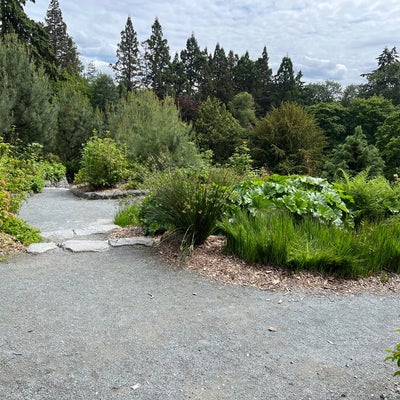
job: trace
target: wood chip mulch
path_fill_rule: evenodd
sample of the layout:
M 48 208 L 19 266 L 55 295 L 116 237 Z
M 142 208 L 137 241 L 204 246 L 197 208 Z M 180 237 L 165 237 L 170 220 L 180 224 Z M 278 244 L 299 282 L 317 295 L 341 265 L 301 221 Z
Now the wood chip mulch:
M 0 231 L 0 260 L 6 258 L 6 257 L 16 253 L 24 252 L 25 250 L 25 246 L 23 246 L 20 242 L 16 241 L 13 237 L 5 233 Z
M 295 291 L 305 291 L 315 293 L 329 293 L 327 292 L 354 294 L 363 292 L 376 293 L 400 293 L 400 275 L 388 272 L 375 276 L 357 279 L 342 279 L 331 276 L 324 276 L 316 275 L 308 271 L 303 271 L 295 273 L 270 266 L 254 264 L 248 264 L 234 256 L 223 253 L 224 238 L 219 236 L 211 236 L 203 245 L 191 250 L 189 254 L 181 254 L 179 243 L 168 240 L 160 240 L 157 249 L 160 255 L 170 264 L 175 266 L 179 265 L 185 268 L 195 271 L 204 276 L 226 284 L 231 284 L 245 286 L 253 286 L 263 290 L 279 290 L 288 293 Z

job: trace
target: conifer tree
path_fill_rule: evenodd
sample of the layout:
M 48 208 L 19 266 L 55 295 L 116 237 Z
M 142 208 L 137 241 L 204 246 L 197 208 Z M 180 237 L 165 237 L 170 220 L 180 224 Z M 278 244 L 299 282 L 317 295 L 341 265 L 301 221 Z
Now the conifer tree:
M 255 63 L 256 70 L 257 74 L 257 82 L 254 95 L 254 98 L 258 107 L 258 113 L 264 117 L 266 111 L 270 109 L 272 102 L 272 70 L 269 65 L 269 58 L 266 47 L 264 47 L 261 56 Z
M 116 54 L 117 58 L 117 62 L 113 65 L 111 65 L 115 72 L 117 81 L 125 86 L 128 91 L 131 91 L 137 88 L 140 84 L 140 57 L 139 44 L 136 31 L 134 29 L 131 18 L 129 16 L 124 29 L 121 33 L 121 40 L 118 45 Z
M 168 42 L 163 36 L 162 28 L 157 18 L 156 18 L 152 27 L 152 34 L 149 39 L 144 42 L 145 50 L 144 59 L 146 66 L 145 86 L 152 89 L 160 99 L 164 98 L 167 93 L 167 75 L 170 62 L 170 58 Z
M 55 55 L 51 47 L 47 33 L 42 25 L 30 19 L 25 13 L 23 8 L 26 4 L 26 0 L 0 0 L 0 38 L 4 39 L 8 35 L 15 35 L 24 45 L 29 45 L 34 59 L 37 65 L 43 66 L 50 77 L 55 78 L 57 74 L 55 66 L 56 62 Z M 36 0 L 29 0 L 34 3 Z
M 229 66 L 228 59 L 225 52 L 223 48 L 217 42 L 214 52 L 213 56 L 209 62 L 211 65 L 211 74 L 213 82 L 213 96 L 217 98 L 226 104 L 232 99 L 233 95 L 233 91 L 232 72 Z
M 182 62 L 184 66 L 186 81 L 186 93 L 191 96 L 197 95 L 202 82 L 204 69 L 207 62 L 207 52 L 201 50 L 195 37 L 193 33 L 187 41 L 185 49 L 181 51 L 180 56 Z
M 83 68 L 82 64 L 79 58 L 79 54 L 77 50 L 77 46 L 67 32 L 67 26 L 63 19 L 62 12 L 58 0 L 51 0 L 46 14 L 45 23 L 46 23 L 45 28 L 49 36 L 50 42 L 57 59 L 57 66 L 61 69 L 71 74 L 77 74 L 81 72 Z

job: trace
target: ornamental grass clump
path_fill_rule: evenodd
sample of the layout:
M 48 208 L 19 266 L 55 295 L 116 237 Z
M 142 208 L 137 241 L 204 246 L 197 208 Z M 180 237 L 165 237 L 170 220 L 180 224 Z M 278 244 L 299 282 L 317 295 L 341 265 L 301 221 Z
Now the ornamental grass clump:
M 202 244 L 212 234 L 216 231 L 217 223 L 223 216 L 228 206 L 228 201 L 231 191 L 228 186 L 221 186 L 209 181 L 205 180 L 203 175 L 200 179 L 194 171 L 187 171 L 177 170 L 165 174 L 143 202 L 140 213 L 143 229 L 150 234 L 166 230 L 182 235 L 184 245 L 189 246 Z
M 252 215 L 245 211 L 239 210 L 229 218 L 226 218 L 218 225 L 226 237 L 225 250 L 239 257 L 245 261 L 251 263 L 272 264 L 278 266 L 282 266 L 286 265 L 289 255 L 290 243 L 294 240 L 295 234 L 295 229 L 293 221 L 290 215 L 286 212 L 275 211 L 270 213 L 262 212 Z

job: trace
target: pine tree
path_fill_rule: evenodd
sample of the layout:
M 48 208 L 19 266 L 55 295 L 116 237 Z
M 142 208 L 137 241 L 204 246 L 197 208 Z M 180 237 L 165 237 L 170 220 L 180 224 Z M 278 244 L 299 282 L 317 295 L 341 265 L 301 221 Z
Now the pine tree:
M 130 17 L 128 17 L 125 28 L 121 33 L 121 40 L 118 45 L 116 54 L 117 56 L 117 62 L 113 65 L 111 65 L 115 72 L 117 81 L 125 86 L 128 91 L 132 91 L 138 87 L 140 83 L 140 58 L 139 43 L 137 38 L 137 34 L 133 27 L 132 21 Z
M 296 87 L 293 67 L 293 63 L 289 57 L 284 57 L 276 74 L 274 77 L 274 103 L 278 106 L 280 102 L 287 101 L 291 101 L 294 99 L 295 85 Z
M 223 48 L 217 43 L 214 52 L 213 56 L 210 61 L 211 69 L 210 67 L 213 84 L 213 96 L 217 98 L 225 104 L 227 104 L 233 97 L 233 89 L 232 72 L 229 67 L 228 59 L 225 52 Z
M 254 61 L 251 60 L 248 52 L 246 50 L 246 53 L 238 59 L 237 63 L 234 69 L 234 74 L 233 78 L 234 84 L 234 90 L 235 94 L 242 92 L 247 92 L 254 96 L 256 88 L 256 69 Z
M 147 65 L 146 69 L 147 73 L 145 77 L 146 86 L 153 89 L 157 96 L 161 99 L 165 97 L 167 93 L 167 75 L 170 62 L 170 58 L 168 42 L 163 36 L 162 28 L 157 18 L 152 26 L 152 34 L 149 39 L 144 42 L 145 49 L 144 60 Z
M 25 13 L 23 7 L 26 3 L 26 0 L 0 0 L 0 38 L 4 39 L 8 35 L 15 35 L 23 43 L 30 46 L 33 57 L 37 65 L 43 66 L 50 77 L 54 79 L 58 76 L 55 65 L 56 61 L 55 55 L 51 47 L 47 33 L 42 25 L 30 19 Z M 36 1 L 30 0 L 34 3 Z
M 187 87 L 186 88 L 186 93 L 191 96 L 197 95 L 202 82 L 205 66 L 207 62 L 207 52 L 201 51 L 197 41 L 193 33 L 187 41 L 185 49 L 181 51 L 180 56 L 182 62 L 184 66 Z
M 266 112 L 270 109 L 272 102 L 272 70 L 269 65 L 269 58 L 266 47 L 264 47 L 261 57 L 256 61 L 255 65 L 257 73 L 257 83 L 254 98 L 258 107 L 258 114 L 264 116 Z
M 354 135 L 347 136 L 345 142 L 334 149 L 332 156 L 329 162 L 327 162 L 325 167 L 327 174 L 333 176 L 339 168 L 351 175 L 354 175 L 364 170 L 369 169 L 369 176 L 378 176 L 382 174 L 385 166 L 385 164 L 377 148 L 367 142 L 366 137 L 360 125 L 354 129 Z
M 59 68 L 71 74 L 77 74 L 81 72 L 83 68 L 82 64 L 79 58 L 79 54 L 76 46 L 72 38 L 67 34 L 67 25 L 63 20 L 62 13 L 58 0 L 51 0 L 46 14 L 45 23 L 46 23 L 45 28 L 49 36 L 50 42 L 57 59 L 57 64 Z

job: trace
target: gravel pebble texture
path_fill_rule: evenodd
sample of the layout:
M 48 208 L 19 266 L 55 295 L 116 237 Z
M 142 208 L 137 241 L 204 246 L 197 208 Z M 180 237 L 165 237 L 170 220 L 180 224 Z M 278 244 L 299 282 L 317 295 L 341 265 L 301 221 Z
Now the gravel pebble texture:
M 40 255 L 21 254 L 0 265 L 0 400 L 78 399 L 203 400 L 237 400 L 366 399 L 400 399 L 399 378 L 393 378 L 394 363 L 384 362 L 386 348 L 392 348 L 399 338 L 395 331 L 399 324 L 400 301 L 397 294 L 318 295 L 300 291 L 263 291 L 255 288 L 225 285 L 208 280 L 191 271 L 170 267 L 163 263 L 152 248 L 138 247 L 118 247 L 103 253 L 70 253 L 60 249 Z

